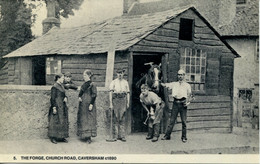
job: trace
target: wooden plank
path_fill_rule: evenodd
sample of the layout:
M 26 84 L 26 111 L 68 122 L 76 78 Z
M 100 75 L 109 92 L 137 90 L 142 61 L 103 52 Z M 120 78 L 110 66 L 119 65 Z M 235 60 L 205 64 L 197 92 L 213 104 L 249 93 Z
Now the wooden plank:
M 62 72 L 70 72 L 72 75 L 73 78 L 73 74 L 81 74 L 82 75 L 84 71 L 84 69 L 62 69 Z M 100 69 L 96 70 L 98 69 L 92 69 L 94 70 L 90 70 L 92 71 L 94 75 L 104 75 L 105 77 L 106 70 L 104 69 Z
M 194 129 L 196 128 L 192 129 L 188 129 L 188 132 L 186 133 L 189 133 L 189 131 L 195 131 L 199 133 L 204 133 L 202 132 L 207 133 L 229 133 L 231 132 L 230 128 L 231 129 L 230 127 L 225 128 L 221 127 L 217 128 L 200 128 Z M 177 130 L 173 129 L 173 132 L 177 132 L 182 130 L 181 129 Z
M 153 33 L 153 34 L 158 35 L 171 37 L 178 38 L 179 34 L 178 32 L 171 29 L 159 28 L 161 29 L 159 29 L 154 32 Z
M 158 47 L 153 47 L 145 45 L 141 45 L 137 44 L 139 45 L 134 45 L 131 49 L 130 47 L 130 51 L 145 52 L 153 52 L 164 53 L 168 53 L 174 50 L 175 49 L 177 49 L 177 47 L 172 48 Z
M 178 38 L 176 37 L 172 37 L 157 35 L 152 34 L 148 36 L 144 39 L 152 41 L 157 41 L 171 43 L 178 43 Z
M 106 82 L 105 81 L 105 76 L 101 75 L 94 75 L 93 78 L 94 83 L 96 81 Z M 81 74 L 74 74 L 73 76 L 73 80 L 77 81 L 81 81 L 82 80 L 83 82 L 83 75 Z
M 221 108 L 230 107 L 230 102 L 219 102 L 217 103 L 192 103 L 187 107 L 190 109 L 206 109 L 217 108 Z
M 138 45 L 144 45 L 154 47 L 171 48 L 174 48 L 178 46 L 178 44 L 176 43 L 165 42 L 155 41 L 143 39 L 143 40 L 138 43 Z
M 93 59 L 88 58 L 76 57 L 74 58 L 64 58 L 63 60 L 63 64 L 93 64 Z
M 180 23 L 178 22 L 169 22 L 161 27 L 164 29 L 169 29 L 174 31 L 179 32 L 180 27 Z
M 227 114 L 223 115 L 216 115 L 210 116 L 212 115 L 206 116 L 187 116 L 187 122 L 192 122 L 207 121 L 229 121 L 230 119 L 230 114 Z
M 194 129 L 201 129 L 218 128 L 230 128 L 230 121 L 202 121 L 200 122 L 193 122 L 187 123 L 187 130 Z M 182 127 L 181 123 L 178 123 L 174 126 L 173 131 L 177 131 L 182 129 Z
M 191 117 L 194 116 L 192 117 L 199 116 L 209 116 L 224 115 L 231 114 L 230 107 L 225 107 L 227 108 L 222 108 L 206 109 L 198 109 L 196 110 L 188 109 L 187 114 L 187 116 Z
M 63 69 L 106 69 L 106 64 L 67 64 L 63 63 Z
M 210 28 L 206 27 L 196 26 L 195 24 L 195 33 L 198 34 L 209 34 L 214 35 L 216 39 L 219 39 Z
M 196 37 L 195 39 L 194 37 L 194 43 L 197 44 L 204 44 L 210 46 L 210 45 L 215 46 L 223 46 L 223 43 L 219 41 L 215 40 L 211 40 L 210 38 L 208 39 L 201 39 L 200 37 Z

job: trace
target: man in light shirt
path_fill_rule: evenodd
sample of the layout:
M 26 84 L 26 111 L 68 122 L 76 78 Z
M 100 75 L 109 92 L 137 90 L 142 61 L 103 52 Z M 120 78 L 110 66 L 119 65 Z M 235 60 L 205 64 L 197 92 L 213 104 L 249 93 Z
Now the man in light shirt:
M 125 134 L 125 121 L 126 109 L 130 108 L 129 107 L 130 93 L 128 82 L 124 79 L 123 78 L 125 70 L 121 69 L 120 69 L 118 70 L 117 71 L 117 78 L 111 82 L 109 89 L 110 89 L 109 97 L 110 105 L 110 109 L 113 109 L 114 113 L 113 114 L 113 141 L 117 141 L 117 139 L 118 139 L 124 142 L 126 141 Z
M 190 102 L 191 94 L 191 85 L 184 81 L 185 77 L 185 71 L 181 70 L 179 70 L 178 73 L 178 82 L 165 83 L 161 83 L 162 86 L 165 87 L 172 89 L 172 95 L 174 99 L 173 106 L 172 108 L 170 122 L 167 128 L 165 136 L 161 139 L 164 140 L 170 140 L 171 133 L 175 123 L 175 122 L 179 112 L 180 114 L 180 115 L 182 123 L 182 135 L 181 139 L 183 143 L 187 142 L 186 131 L 187 108 L 187 106 Z

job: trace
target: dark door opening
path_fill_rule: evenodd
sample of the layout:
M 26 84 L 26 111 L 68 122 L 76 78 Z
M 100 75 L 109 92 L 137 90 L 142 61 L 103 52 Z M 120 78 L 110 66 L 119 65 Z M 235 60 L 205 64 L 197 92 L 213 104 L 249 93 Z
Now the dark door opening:
M 34 57 L 32 60 L 32 76 L 33 74 L 32 80 L 32 84 L 35 85 L 46 85 L 46 64 L 45 57 Z
M 155 64 L 160 64 L 161 62 L 162 55 L 154 54 L 149 54 L 145 55 L 141 54 L 143 55 L 133 55 L 133 73 L 132 92 L 132 132 L 147 132 L 148 128 L 147 125 L 146 125 L 143 123 L 147 117 L 147 112 L 143 108 L 140 102 L 140 101 L 139 97 L 141 92 L 139 87 L 137 89 L 135 85 L 141 77 L 149 70 L 150 66 L 148 65 L 144 65 L 144 63 L 147 63 L 152 62 Z

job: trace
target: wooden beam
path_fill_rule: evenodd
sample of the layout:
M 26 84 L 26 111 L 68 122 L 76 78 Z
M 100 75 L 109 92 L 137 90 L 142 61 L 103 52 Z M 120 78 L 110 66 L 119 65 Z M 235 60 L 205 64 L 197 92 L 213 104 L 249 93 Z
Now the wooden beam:
M 127 111 L 127 121 L 126 119 L 127 123 L 126 121 L 127 125 L 126 123 L 127 127 L 126 125 L 126 131 L 128 134 L 131 133 L 132 121 L 132 111 L 131 113 L 132 109 L 131 111 L 132 105 L 132 89 L 133 73 L 133 52 L 130 52 L 128 55 L 128 80 L 130 92 L 130 98 L 129 109 Z
M 109 86 L 113 79 L 114 65 L 115 55 L 115 51 L 116 50 L 112 49 L 108 51 L 107 58 L 107 63 L 106 72 L 105 87 L 109 87 Z

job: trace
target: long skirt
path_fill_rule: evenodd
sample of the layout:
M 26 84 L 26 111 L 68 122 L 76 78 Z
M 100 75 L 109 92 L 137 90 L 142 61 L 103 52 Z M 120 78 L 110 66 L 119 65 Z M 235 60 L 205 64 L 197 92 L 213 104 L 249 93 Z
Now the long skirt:
M 54 115 L 52 109 L 49 110 L 49 114 L 48 119 L 49 123 L 48 130 L 48 137 L 53 138 L 55 138 L 60 139 L 69 137 L 69 130 L 68 113 L 68 109 L 65 103 L 64 102 L 62 106 L 61 104 L 61 108 L 59 108 L 58 107 L 56 115 L 55 113 Z

